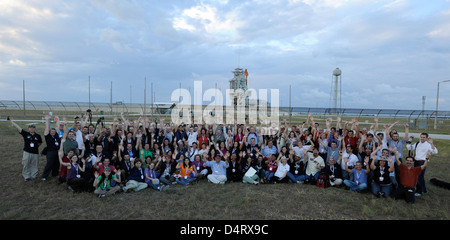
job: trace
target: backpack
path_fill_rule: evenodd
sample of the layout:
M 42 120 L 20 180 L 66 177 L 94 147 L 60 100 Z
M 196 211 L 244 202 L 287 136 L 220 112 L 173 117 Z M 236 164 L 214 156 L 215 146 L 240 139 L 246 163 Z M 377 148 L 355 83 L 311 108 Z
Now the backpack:
M 320 172 L 319 175 L 318 179 L 316 184 L 318 187 L 325 188 L 329 187 L 329 181 L 328 177 L 324 172 Z

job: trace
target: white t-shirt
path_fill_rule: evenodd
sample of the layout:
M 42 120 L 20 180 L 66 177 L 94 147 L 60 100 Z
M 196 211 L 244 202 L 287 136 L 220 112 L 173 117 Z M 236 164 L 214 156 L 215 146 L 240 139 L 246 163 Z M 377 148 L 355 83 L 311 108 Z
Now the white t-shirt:
M 286 172 L 290 170 L 290 167 L 288 163 L 287 162 L 284 166 L 280 161 L 278 164 L 277 170 L 274 175 L 280 178 L 283 177 Z
M 193 142 L 197 142 L 197 140 L 198 132 L 187 132 L 188 138 L 188 143 L 191 148 Z M 197 146 L 200 147 L 202 146 Z
M 317 164 L 322 167 L 325 167 L 324 161 L 322 157 L 318 156 L 315 159 L 312 152 L 308 152 L 308 154 L 307 158 L 308 162 L 306 170 L 306 175 L 314 175 L 319 171 L 321 170 L 317 169 Z
M 343 152 L 342 156 L 342 160 L 341 167 L 344 171 L 345 169 L 345 165 L 344 158 L 346 158 L 348 159 L 347 166 L 349 167 L 353 167 L 355 166 L 357 161 L 358 161 L 358 157 L 354 154 L 352 153 L 350 156 L 347 152 Z

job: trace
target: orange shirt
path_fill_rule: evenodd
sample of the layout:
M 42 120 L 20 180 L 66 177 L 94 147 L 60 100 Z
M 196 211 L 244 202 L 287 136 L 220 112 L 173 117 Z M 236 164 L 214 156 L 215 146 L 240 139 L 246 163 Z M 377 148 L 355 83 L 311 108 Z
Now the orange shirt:
M 180 164 L 180 174 L 182 178 L 186 178 L 184 177 L 190 178 L 191 172 L 193 171 L 193 167 L 191 166 L 186 169 L 184 166 L 184 164 Z

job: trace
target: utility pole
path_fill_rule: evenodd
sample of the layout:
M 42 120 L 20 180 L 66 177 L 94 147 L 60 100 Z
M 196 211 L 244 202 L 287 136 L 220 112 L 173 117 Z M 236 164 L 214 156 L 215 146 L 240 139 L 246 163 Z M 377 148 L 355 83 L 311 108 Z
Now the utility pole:
M 26 115 L 25 100 L 25 80 L 23 80 L 23 113 L 25 117 Z
M 89 75 L 88 80 L 89 84 L 88 85 L 89 93 L 88 91 L 89 97 L 89 110 L 91 107 L 91 101 L 90 86 L 90 77 Z
M 146 113 L 146 77 L 143 79 L 145 79 L 144 90 L 144 109 L 143 114 L 145 117 Z

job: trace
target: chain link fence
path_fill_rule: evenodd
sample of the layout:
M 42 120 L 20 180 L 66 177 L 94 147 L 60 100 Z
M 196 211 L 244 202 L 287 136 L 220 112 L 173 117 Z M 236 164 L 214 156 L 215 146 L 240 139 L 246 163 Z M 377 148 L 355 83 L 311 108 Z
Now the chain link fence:
M 86 114 L 87 109 L 91 109 L 93 118 L 104 116 L 105 117 L 118 116 L 122 113 L 128 116 L 138 116 L 142 115 L 151 116 L 170 116 L 172 110 L 176 105 L 176 103 L 156 103 L 147 105 L 136 103 L 132 104 L 121 102 L 110 103 L 88 102 L 39 101 L 18 101 L 0 100 L 0 119 L 5 120 L 7 115 L 17 119 L 31 119 L 42 120 L 44 115 L 49 113 L 60 116 L 78 116 Z M 387 109 L 373 109 L 341 108 L 339 109 L 329 108 L 289 107 L 279 107 L 280 118 L 287 118 L 291 124 L 300 124 L 310 112 L 317 119 L 324 122 L 326 118 L 330 117 L 335 118 L 339 116 L 343 118 L 356 118 L 362 124 L 370 125 L 375 117 L 377 117 L 391 123 L 399 120 L 403 123 L 408 123 L 411 129 L 418 129 L 428 130 L 436 128 L 441 130 L 450 129 L 450 111 L 443 111 L 423 110 Z M 268 109 L 270 114 L 270 107 Z

